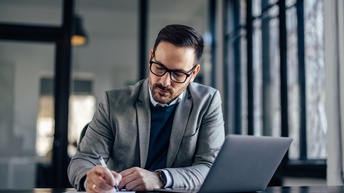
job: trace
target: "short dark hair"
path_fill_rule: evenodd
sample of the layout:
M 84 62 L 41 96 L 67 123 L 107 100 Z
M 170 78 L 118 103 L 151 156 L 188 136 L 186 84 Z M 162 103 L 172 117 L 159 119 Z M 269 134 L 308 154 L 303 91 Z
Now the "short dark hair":
M 198 64 L 203 53 L 204 46 L 204 42 L 202 36 L 198 34 L 196 30 L 191 27 L 183 25 L 177 24 L 170 24 L 172 25 L 168 25 L 161 29 L 156 39 L 153 50 L 155 52 L 160 42 L 164 41 L 172 44 L 176 46 L 185 47 L 190 47 L 188 46 L 194 47 L 195 51 L 195 55 Z

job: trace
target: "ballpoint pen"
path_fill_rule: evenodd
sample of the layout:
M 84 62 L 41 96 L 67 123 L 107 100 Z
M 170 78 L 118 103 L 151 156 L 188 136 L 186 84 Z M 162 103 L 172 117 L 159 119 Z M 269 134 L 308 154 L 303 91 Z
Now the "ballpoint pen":
M 106 168 L 108 168 L 103 158 L 101 157 L 103 156 L 99 156 L 99 160 L 102 166 Z M 115 189 L 118 193 L 119 191 L 119 190 L 117 186 L 114 186 Z

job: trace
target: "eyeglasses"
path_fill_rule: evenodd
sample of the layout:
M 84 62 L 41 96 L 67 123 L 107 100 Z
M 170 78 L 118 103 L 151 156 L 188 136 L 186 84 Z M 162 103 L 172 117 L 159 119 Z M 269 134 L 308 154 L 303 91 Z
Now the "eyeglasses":
M 187 72 L 184 72 L 180 70 L 171 70 L 165 67 L 163 64 L 150 60 L 150 72 L 151 72 L 155 75 L 160 77 L 164 76 L 166 72 L 169 72 L 170 74 L 170 78 L 173 82 L 180 83 L 184 83 L 187 79 L 192 74 L 195 69 L 197 65 L 195 65 L 192 69 Z

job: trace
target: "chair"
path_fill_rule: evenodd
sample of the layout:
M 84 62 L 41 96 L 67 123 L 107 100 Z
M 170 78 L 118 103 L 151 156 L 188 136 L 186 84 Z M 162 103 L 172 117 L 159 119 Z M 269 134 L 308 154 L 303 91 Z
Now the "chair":
M 82 130 L 80 134 L 79 145 L 81 142 L 81 141 L 85 135 L 86 131 L 88 127 L 89 123 L 87 123 Z

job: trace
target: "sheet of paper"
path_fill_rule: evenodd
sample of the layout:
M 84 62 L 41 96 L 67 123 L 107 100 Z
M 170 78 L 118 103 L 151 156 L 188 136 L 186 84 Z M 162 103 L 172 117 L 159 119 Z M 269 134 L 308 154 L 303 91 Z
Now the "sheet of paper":
M 87 193 L 85 192 L 81 192 L 75 190 L 64 192 L 67 193 Z M 123 190 L 119 191 L 121 192 L 126 193 L 135 193 L 135 191 L 127 191 L 123 189 Z M 112 190 L 113 193 L 118 192 L 114 190 L 113 192 Z

